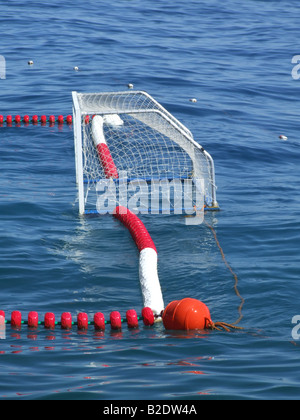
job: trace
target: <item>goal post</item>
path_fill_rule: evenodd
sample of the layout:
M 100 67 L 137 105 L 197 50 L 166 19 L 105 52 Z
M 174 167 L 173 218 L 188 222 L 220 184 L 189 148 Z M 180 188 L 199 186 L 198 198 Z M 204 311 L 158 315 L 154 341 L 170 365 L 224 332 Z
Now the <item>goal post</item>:
M 80 215 L 85 213 L 84 185 L 83 172 L 83 158 L 82 135 L 82 116 L 80 108 L 78 101 L 77 93 L 72 91 L 73 105 L 73 116 L 74 144 L 75 158 L 76 178 L 76 182 L 78 190 L 79 210 Z
M 186 127 L 146 92 L 138 91 L 91 93 L 80 93 L 73 91 L 72 95 L 73 101 L 74 139 L 76 171 L 76 180 L 78 188 L 79 214 L 108 212 L 119 204 L 127 206 L 130 201 L 134 213 L 150 212 L 166 214 L 170 211 L 176 214 L 191 214 L 199 204 L 199 180 L 201 180 L 201 195 L 206 209 L 218 209 L 216 191 L 214 163 L 211 156 L 194 138 L 190 130 Z M 160 199 L 150 200 L 155 191 L 159 191 Z M 170 190 L 165 194 L 161 188 L 165 186 Z M 114 172 L 107 171 L 108 167 L 115 167 Z M 101 209 L 99 203 L 109 204 Z M 109 163 L 105 165 L 103 159 L 110 159 Z M 97 122 L 92 121 L 97 115 Z M 155 202 L 155 208 L 150 207 Z

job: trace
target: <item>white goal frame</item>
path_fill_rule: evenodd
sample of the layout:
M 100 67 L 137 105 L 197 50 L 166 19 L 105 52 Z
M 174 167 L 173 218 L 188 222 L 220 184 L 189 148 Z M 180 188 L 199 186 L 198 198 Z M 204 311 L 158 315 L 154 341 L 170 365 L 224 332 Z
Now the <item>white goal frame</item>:
M 107 116 L 116 114 L 122 117 L 123 114 L 134 115 L 141 123 L 145 124 L 153 129 L 157 129 L 153 122 L 153 116 L 157 115 L 165 121 L 165 128 L 159 128 L 160 133 L 165 136 L 169 136 L 168 127 L 177 133 L 179 140 L 174 140 L 174 142 L 188 153 L 193 162 L 193 169 L 195 178 L 201 171 L 200 164 L 195 157 L 197 153 L 201 153 L 207 163 L 208 178 L 209 178 L 207 189 L 209 188 L 210 204 L 205 207 L 211 210 L 218 209 L 216 194 L 215 171 L 214 162 L 211 156 L 200 144 L 195 141 L 191 132 L 187 128 L 146 92 L 133 90 L 122 92 L 84 93 L 72 92 L 73 109 L 74 146 L 75 152 L 76 174 L 76 181 L 78 189 L 79 212 L 82 216 L 86 213 L 87 187 L 84 181 L 84 150 L 83 133 L 85 122 L 87 116 L 91 118 L 95 115 Z

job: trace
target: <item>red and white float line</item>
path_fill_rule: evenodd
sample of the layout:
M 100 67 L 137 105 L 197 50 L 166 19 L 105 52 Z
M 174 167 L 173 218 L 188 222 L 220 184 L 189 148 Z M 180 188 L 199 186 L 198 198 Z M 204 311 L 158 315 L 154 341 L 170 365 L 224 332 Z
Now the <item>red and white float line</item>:
M 143 300 L 145 307 L 150 307 L 155 315 L 159 315 L 164 309 L 164 305 L 157 268 L 158 258 L 156 247 L 151 237 L 143 223 L 137 216 L 125 207 L 119 206 L 115 208 L 114 217 L 121 221 L 121 222 L 129 231 L 139 251 L 139 277 Z
M 125 207 L 121 206 L 117 206 L 114 212 L 114 217 L 120 221 L 130 232 L 133 239 L 139 251 L 139 277 L 144 306 L 151 308 L 154 314 L 159 315 L 164 309 L 164 305 L 160 283 L 157 268 L 158 257 L 155 245 L 151 237 L 143 223 L 135 214 Z M 106 142 L 103 129 L 103 117 L 96 115 L 92 121 L 92 135 L 95 146 L 98 152 L 99 159 L 103 167 L 106 178 L 118 179 L 118 172 Z
M 118 172 L 106 142 L 103 129 L 103 117 L 95 115 L 92 121 L 92 135 L 94 143 L 98 153 L 99 159 L 102 165 L 106 178 L 109 179 L 109 178 L 118 179 Z

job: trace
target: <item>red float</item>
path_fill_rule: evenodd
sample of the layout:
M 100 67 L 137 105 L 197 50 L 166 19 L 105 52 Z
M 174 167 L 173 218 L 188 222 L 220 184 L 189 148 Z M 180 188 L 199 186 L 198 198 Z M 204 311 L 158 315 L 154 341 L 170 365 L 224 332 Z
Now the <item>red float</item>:
M 147 307 L 145 307 L 144 309 L 143 307 L 142 313 L 143 321 L 145 326 L 152 326 L 154 324 L 155 320 L 153 312 L 151 308 Z
M 67 312 L 64 312 L 61 316 L 61 328 L 64 329 L 71 329 L 72 327 L 72 317 L 71 313 Z
M 64 123 L 64 119 L 63 115 L 59 115 L 57 119 L 58 123 L 59 124 L 63 124 Z
M 126 312 L 126 316 L 127 322 L 129 328 L 137 328 L 138 326 L 138 318 L 137 314 L 135 310 L 131 309 Z
M 28 327 L 33 328 L 37 328 L 38 326 L 38 313 L 34 311 L 30 311 L 28 315 Z
M 120 330 L 122 328 L 121 323 L 122 325 L 122 321 L 120 313 L 117 311 L 112 311 L 110 315 L 111 329 L 114 330 Z
M 49 312 L 45 314 L 44 321 L 44 327 L 47 329 L 54 329 L 55 327 L 55 317 L 54 313 L 51 313 Z
M 181 300 L 172 302 L 168 304 L 164 311 L 162 316 L 163 322 L 165 328 L 171 330 L 191 330 L 200 329 L 200 330 L 208 328 L 212 323 L 210 313 L 208 307 L 202 302 L 198 300 L 191 298 L 186 298 Z
M 88 315 L 85 313 L 79 313 L 77 317 L 77 325 L 79 330 L 84 330 L 88 329 Z
M 68 115 L 66 118 L 67 125 L 68 124 L 72 124 L 73 119 L 71 115 Z
M 11 314 L 11 326 L 13 327 L 20 328 L 21 326 L 22 321 L 22 317 L 21 312 L 17 311 L 13 311 Z
M 94 328 L 97 330 L 105 330 L 105 318 L 103 314 L 104 313 L 99 312 L 94 315 Z

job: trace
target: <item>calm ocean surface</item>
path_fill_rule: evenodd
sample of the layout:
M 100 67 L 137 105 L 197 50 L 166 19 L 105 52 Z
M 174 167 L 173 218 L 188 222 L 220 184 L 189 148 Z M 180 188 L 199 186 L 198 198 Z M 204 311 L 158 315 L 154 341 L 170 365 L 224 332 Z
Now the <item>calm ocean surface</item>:
M 227 259 L 239 279 L 238 288 L 245 301 L 240 332 L 167 332 L 162 325 L 131 331 L 124 327 L 120 333 L 95 334 L 92 327 L 86 332 L 53 330 L 29 331 L 25 326 L 19 331 L 6 327 L 6 339 L 0 340 L 0 399 L 196 400 L 209 399 L 300 399 L 300 341 L 291 319 L 300 313 L 300 221 L 299 177 L 300 147 L 299 95 L 300 81 L 292 78 L 292 57 L 300 54 L 299 27 L 300 6 L 297 0 L 269 1 L 154 1 L 145 0 L 117 1 L 12 1 L 0 1 L 0 54 L 6 59 L 6 79 L 0 79 L 0 115 L 72 114 L 71 91 L 92 92 L 127 90 L 128 83 L 133 83 L 135 89 L 147 91 L 191 130 L 195 138 L 214 157 L 219 201 L 222 211 L 205 217 L 214 227 Z M 86 312 L 91 316 L 100 309 L 108 317 L 111 311 L 142 310 L 142 301 L 138 278 L 138 254 L 130 235 L 113 218 L 79 218 L 78 213 L 72 127 L 11 126 L 4 125 L 0 130 L 0 285 L 0 307 L 9 317 L 12 310 L 21 310 L 25 320 L 30 310 L 38 311 L 41 317 L 50 310 L 60 317 L 61 312 Z M 213 321 L 236 322 L 240 301 L 234 290 L 234 279 L 224 264 L 212 233 L 207 226 L 185 226 L 181 217 L 142 216 L 158 250 L 160 277 L 165 303 L 191 295 L 209 305 Z M 289 138 L 285 141 L 278 139 L 281 134 Z

